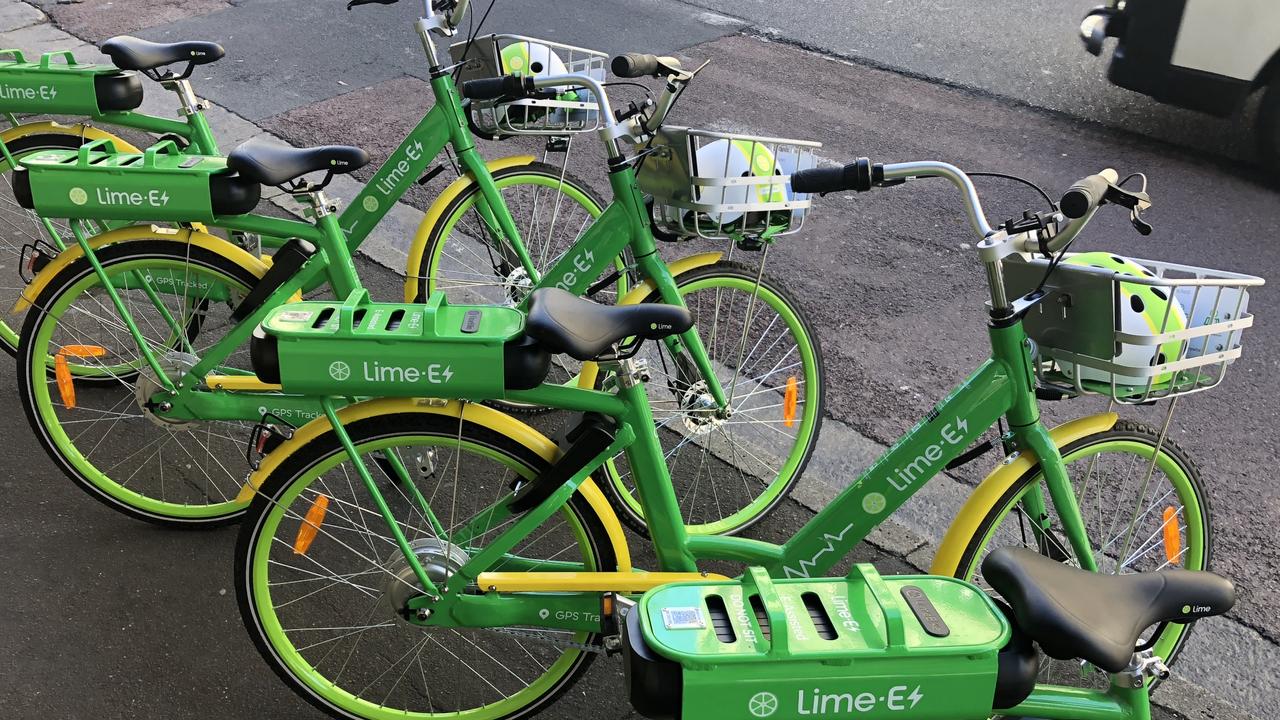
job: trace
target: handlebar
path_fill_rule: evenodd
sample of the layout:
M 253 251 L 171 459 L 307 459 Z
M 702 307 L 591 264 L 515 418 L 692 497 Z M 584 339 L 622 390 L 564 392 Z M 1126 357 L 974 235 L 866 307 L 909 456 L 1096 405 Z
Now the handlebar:
M 534 92 L 536 88 L 534 78 L 514 75 L 486 78 L 467 81 L 462 84 L 461 95 L 465 98 L 477 100 L 494 100 L 499 98 L 508 97 L 518 98 L 525 97 Z
M 814 168 L 797 171 L 791 178 L 792 190 L 802 193 L 824 193 L 842 191 L 864 192 L 873 188 L 896 184 L 918 177 L 944 177 L 964 193 L 971 228 L 982 238 L 987 238 L 995 233 L 986 218 L 977 192 L 968 176 L 962 171 L 950 164 L 930 161 L 893 164 L 874 164 L 865 157 L 841 167 Z M 1145 193 L 1131 193 L 1117 188 L 1118 173 L 1110 168 L 1074 183 L 1063 196 L 1056 225 L 1043 233 L 1021 232 L 1018 250 L 1034 252 L 1056 252 L 1070 243 L 1083 229 L 1103 202 L 1118 202 L 1134 211 L 1134 224 L 1144 235 L 1151 231 L 1136 212 L 1151 203 Z
M 1104 199 L 1109 188 L 1119 180 L 1116 170 L 1108 169 L 1078 181 L 1070 187 L 1061 200 L 1059 206 L 1065 216 L 1071 219 L 1078 219 L 1083 217 L 1091 210 L 1097 207 Z
M 660 57 L 652 54 L 632 53 L 625 53 L 614 58 L 611 63 L 611 70 L 614 75 L 623 78 L 632 79 L 644 77 L 664 77 L 677 74 L 681 71 L 681 63 L 676 58 L 664 56 Z

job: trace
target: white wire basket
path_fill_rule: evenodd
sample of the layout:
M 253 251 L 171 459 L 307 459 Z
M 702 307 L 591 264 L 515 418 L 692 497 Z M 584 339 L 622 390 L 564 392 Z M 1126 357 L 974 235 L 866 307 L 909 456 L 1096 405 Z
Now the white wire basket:
M 1142 266 L 1134 273 L 1088 264 L 1060 263 L 1044 285 L 1046 296 L 1027 312 L 1023 323 L 1037 350 L 1037 380 L 1042 386 L 1072 395 L 1104 394 L 1123 404 L 1140 404 L 1206 390 L 1221 384 L 1228 368 L 1241 354 L 1244 331 L 1253 326 L 1253 316 L 1248 312 L 1249 288 L 1264 285 L 1264 279 L 1249 275 L 1157 261 L 1109 256 L 1113 260 Z M 1043 280 L 1049 261 L 1016 255 L 1004 260 L 1006 290 L 1012 299 L 1033 291 Z M 1087 253 L 1066 255 L 1083 259 Z
M 585 74 L 601 81 L 605 81 L 608 54 L 536 38 L 509 34 L 494 34 L 475 38 L 469 47 L 465 41 L 451 45 L 450 53 L 455 62 L 463 64 L 458 82 L 516 74 L 533 77 L 567 74 Z M 596 130 L 603 124 L 599 106 L 589 89 L 567 87 L 550 97 L 526 98 L 503 101 L 470 101 L 470 116 L 475 129 L 489 136 L 524 135 L 565 135 Z
M 823 146 L 819 142 L 750 136 L 666 125 L 658 131 L 639 164 L 638 182 L 642 191 L 654 197 L 653 219 L 658 228 L 673 235 L 711 239 L 767 239 L 800 231 L 811 205 L 810 194 L 792 192 L 790 178 L 797 170 L 816 167 L 815 151 Z

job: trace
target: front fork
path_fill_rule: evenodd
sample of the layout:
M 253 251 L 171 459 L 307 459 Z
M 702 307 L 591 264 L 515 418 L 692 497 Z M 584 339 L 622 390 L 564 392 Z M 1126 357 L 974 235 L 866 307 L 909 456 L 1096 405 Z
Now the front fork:
M 727 415 L 730 410 L 729 400 L 715 370 L 708 352 L 696 326 L 680 334 L 667 337 L 662 340 L 675 363 L 680 364 L 686 357 L 691 359 L 705 383 L 720 412 Z M 650 253 L 637 259 L 638 264 L 644 275 L 653 281 L 663 302 L 670 305 L 685 306 L 685 302 L 667 265 L 659 259 L 655 253 Z
M 458 156 L 465 169 L 474 178 L 482 194 L 475 207 L 485 227 L 492 236 L 496 251 L 502 254 L 508 248 L 515 252 L 517 258 L 529 276 L 531 283 L 536 285 L 541 278 L 527 247 L 521 238 L 512 216 L 483 159 L 473 150 L 466 152 L 460 152 Z

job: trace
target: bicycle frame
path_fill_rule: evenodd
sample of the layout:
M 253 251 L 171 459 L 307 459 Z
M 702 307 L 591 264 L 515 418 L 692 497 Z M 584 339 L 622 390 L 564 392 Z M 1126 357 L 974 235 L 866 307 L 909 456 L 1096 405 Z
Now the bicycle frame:
M 361 286 L 341 224 L 344 218 L 322 213 L 315 224 L 258 216 L 220 217 L 215 222 L 219 227 L 305 239 L 320 249 L 291 279 L 275 290 L 265 302 L 212 347 L 179 383 L 170 383 L 164 399 L 172 408 L 162 413 L 165 417 L 213 420 L 252 420 L 261 418 L 262 396 L 246 390 L 269 391 L 278 408 L 301 417 L 315 417 L 322 411 L 317 398 L 274 394 L 275 386 L 254 385 L 252 380 L 229 381 L 223 376 L 211 376 L 231 353 L 245 342 L 254 328 L 272 310 L 300 290 L 306 291 L 328 282 L 337 296 L 344 297 Z M 554 285 L 582 295 L 593 280 L 613 264 L 615 258 L 628 246 L 636 257 L 639 270 L 654 283 L 664 303 L 683 304 L 673 276 L 656 254 L 656 244 L 647 222 L 648 215 L 630 166 L 621 166 L 610 176 L 616 199 L 540 282 L 538 287 Z M 688 353 L 722 404 L 727 401 L 696 328 L 668 340 L 671 351 Z M 135 326 L 122 302 L 114 305 L 132 331 Z M 205 385 L 216 389 L 213 393 L 197 389 Z M 235 388 L 238 392 L 218 392 L 219 382 L 224 390 Z
M 1039 718 L 1043 720 L 1150 720 L 1151 716 L 1149 693 L 1144 683 L 1137 688 L 1125 683 L 1128 675 L 1112 675 L 1110 687 L 1106 691 L 1102 691 L 1052 685 L 1037 685 L 1028 698 L 1013 708 L 999 710 L 1002 716 Z
M 523 514 L 481 548 L 470 548 L 470 541 L 513 520 L 505 496 L 477 514 L 447 539 L 468 550 L 468 560 L 441 585 L 433 582 L 418 562 L 359 452 L 344 429 L 333 398 L 322 400 L 325 414 L 425 592 L 407 602 L 412 622 L 423 626 L 472 627 L 524 626 L 599 633 L 602 620 L 601 592 L 637 593 L 677 579 L 697 579 L 698 561 L 714 559 L 737 561 L 764 567 L 772 577 L 812 577 L 825 575 L 855 544 L 1002 417 L 1007 418 L 1020 445 L 1038 454 L 1050 497 L 1083 564 L 1093 565 L 1092 551 L 1057 448 L 1040 421 L 1032 371 L 1032 358 L 1020 320 L 989 326 L 992 356 L 860 477 L 782 546 L 736 537 L 696 537 L 685 534 L 660 443 L 652 428 L 652 417 L 643 385 L 631 360 L 608 364 L 620 387 L 616 393 L 553 385 L 507 393 L 507 399 L 611 416 L 619 422 L 615 441 L 536 507 Z M 583 572 L 580 564 L 565 562 L 523 562 L 512 550 L 561 508 L 587 478 L 618 452 L 627 452 L 658 560 L 658 573 Z M 1117 674 L 1106 692 L 1048 685 L 1038 686 L 1022 704 L 1000 713 L 1051 720 L 1150 720 L 1150 703 L 1144 683 L 1134 684 L 1129 674 Z M 406 470 L 393 463 L 398 482 L 413 486 Z M 499 562 L 513 571 L 483 572 Z M 463 593 L 468 586 L 486 588 L 485 594 Z M 1043 496 L 1027 498 L 1043 507 Z M 435 518 L 420 500 L 425 517 Z

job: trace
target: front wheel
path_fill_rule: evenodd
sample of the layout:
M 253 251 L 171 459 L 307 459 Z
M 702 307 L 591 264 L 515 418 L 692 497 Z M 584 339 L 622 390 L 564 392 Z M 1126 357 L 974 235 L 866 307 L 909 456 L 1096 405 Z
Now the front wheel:
M 816 445 L 822 421 L 824 396 L 821 348 L 816 334 L 797 304 L 782 287 L 753 268 L 736 262 L 722 261 L 683 273 L 674 279 L 680 296 L 694 317 L 695 325 L 728 402 L 728 412 L 719 409 L 689 351 L 670 341 L 646 342 L 640 355 L 647 360 L 651 378 L 647 388 L 658 433 L 687 531 L 693 534 L 729 534 L 741 532 L 763 518 L 785 498 L 807 465 Z M 638 532 L 645 532 L 645 521 L 632 473 L 623 454 L 606 464 L 611 495 L 622 518 Z M 644 302 L 662 302 L 656 289 Z
M 470 718 L 492 720 L 529 717 L 548 706 L 586 671 L 598 639 L 594 634 L 534 627 L 473 628 L 456 623 L 423 628 L 402 619 L 407 600 L 423 592 L 354 463 L 361 462 L 370 470 L 389 511 L 433 582 L 442 584 L 515 520 L 510 517 L 493 518 L 493 509 L 516 479 L 530 480 L 549 467 L 545 458 L 482 422 L 459 416 L 457 403 L 443 413 L 403 412 L 372 416 L 344 425 L 358 454 L 353 461 L 331 429 L 293 450 L 265 480 L 243 523 L 236 551 L 236 588 L 244 622 L 261 653 L 278 675 L 308 701 L 337 718 Z M 580 493 L 482 571 L 616 570 L 616 554 L 600 517 Z M 463 594 L 484 593 L 472 583 Z
M 472 184 L 449 202 L 430 227 L 424 228 L 426 239 L 416 281 L 419 302 L 434 292 L 443 292 L 451 304 L 518 304 L 535 284 L 508 239 L 501 237 L 478 184 Z M 604 210 L 605 204 L 590 187 L 570 173 L 546 163 L 537 162 L 493 171 L 494 183 L 512 217 L 524 248 L 538 273 L 549 269 L 581 236 Z M 625 288 L 625 279 L 619 278 L 594 299 L 611 304 Z
M 1081 438 L 1059 449 L 1075 493 L 1100 572 L 1119 574 L 1154 571 L 1169 568 L 1207 571 L 1211 559 L 1212 531 L 1209 500 L 1196 465 L 1180 446 L 1142 424 L 1123 420 L 1110 429 Z M 1022 506 L 1031 493 L 1044 493 L 1042 468 L 1038 463 L 1022 475 L 988 510 L 963 551 L 956 575 L 985 587 L 980 564 L 993 549 L 1006 546 L 1025 547 L 1068 564 L 1079 565 L 1065 535 L 1058 515 L 1049 502 L 1048 530 L 1037 529 Z M 1100 673 L 1082 674 L 1078 662 L 1054 660 L 1042 657 L 1041 683 L 1104 687 L 1108 679 Z M 1158 636 L 1144 635 L 1144 641 L 1154 641 L 1154 653 L 1170 664 L 1184 645 L 1192 626 L 1172 624 L 1161 628 Z

